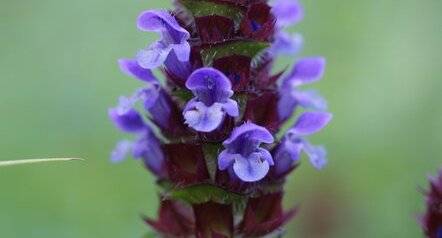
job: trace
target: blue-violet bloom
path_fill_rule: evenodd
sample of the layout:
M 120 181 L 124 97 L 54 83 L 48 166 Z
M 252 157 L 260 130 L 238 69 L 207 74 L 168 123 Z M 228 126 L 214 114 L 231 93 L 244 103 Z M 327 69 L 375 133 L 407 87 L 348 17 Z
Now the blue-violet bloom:
M 225 170 L 233 167 L 233 171 L 243 182 L 252 182 L 259 181 L 267 175 L 270 166 L 275 165 L 271 154 L 265 149 L 259 147 L 261 143 L 273 143 L 274 139 L 271 133 L 265 128 L 249 122 L 235 128 L 229 138 L 222 143 L 226 149 L 219 154 L 218 159 L 218 166 L 220 170 Z
M 277 21 L 276 20 L 277 31 L 274 37 L 275 38 L 274 42 L 268 51 L 273 55 L 280 54 L 287 56 L 293 56 L 299 53 L 303 47 L 303 39 L 302 35 L 298 33 L 290 34 L 286 32 L 284 28 L 286 28 L 297 23 L 303 19 L 304 13 L 303 9 L 300 3 L 296 0 L 276 0 L 272 5 L 272 14 L 276 17 Z
M 188 102 L 183 113 L 187 125 L 200 132 L 210 132 L 218 128 L 223 121 L 226 114 L 235 117 L 239 116 L 239 111 L 237 102 L 229 98 L 233 95 L 231 82 L 223 73 L 213 68 L 200 68 L 192 73 L 186 82 L 186 87 L 191 90 L 195 97 Z
M 276 33 L 274 42 L 269 50 L 271 54 L 275 55 L 277 54 L 281 54 L 285 56 L 290 56 L 297 55 L 303 48 L 304 43 L 304 39 L 302 35 L 298 33 L 290 34 L 284 31 L 280 31 Z
M 119 103 L 117 107 L 109 109 L 109 115 L 116 126 L 118 128 L 122 131 L 138 135 L 138 138 L 134 141 L 130 141 L 126 139 L 119 141 L 111 156 L 111 160 L 114 162 L 122 162 L 127 155 L 131 150 L 134 158 L 142 158 L 146 166 L 159 176 L 164 176 L 164 172 L 163 168 L 164 164 L 164 156 L 162 152 L 160 142 L 151 129 L 149 125 L 144 122 L 141 116 L 132 106 L 131 99 L 124 97 L 120 97 Z
M 325 110 L 327 107 L 327 102 L 314 90 L 300 91 L 297 87 L 320 80 L 323 75 L 325 68 L 325 59 L 321 57 L 315 58 L 302 58 L 296 63 L 291 73 L 286 77 L 283 80 L 279 90 L 280 96 L 278 103 L 278 112 L 280 121 L 284 121 L 292 115 L 297 105 L 300 106 L 321 110 Z
M 286 27 L 297 23 L 302 20 L 304 16 L 304 12 L 303 8 L 299 2 L 298 0 L 276 0 L 272 5 L 272 13 L 276 18 L 277 19 L 276 24 L 278 27 Z
M 142 67 L 148 69 L 153 69 L 163 64 L 171 53 L 176 54 L 171 57 L 176 57 L 181 62 L 188 62 L 190 55 L 190 44 L 187 42 L 190 37 L 189 32 L 179 25 L 173 16 L 171 16 L 169 12 L 159 9 L 146 11 L 139 16 L 137 24 L 138 28 L 143 31 L 157 32 L 161 35 L 161 39 L 152 44 L 147 50 L 140 50 L 137 55 L 137 60 Z
M 119 59 L 118 62 L 121 70 L 126 74 L 144 82 L 150 83 L 151 84 L 136 91 L 134 95 L 129 98 L 124 97 L 120 98 L 120 107 L 125 106 L 123 107 L 129 108 L 133 107 L 138 101 L 142 101 L 144 107 L 150 114 L 153 120 L 158 124 L 163 127 L 167 127 L 169 122 L 169 118 L 171 113 L 171 108 L 170 101 L 164 91 L 161 87 L 159 82 L 157 78 L 153 75 L 151 70 L 143 68 L 138 64 L 137 60 L 125 59 Z
M 303 150 L 309 158 L 312 165 L 318 169 L 322 169 L 327 164 L 326 155 L 326 149 L 322 146 L 312 146 L 304 136 L 315 134 L 327 125 L 332 118 L 332 114 L 324 112 L 306 112 L 301 114 L 297 121 L 292 128 L 290 128 L 284 137 L 282 142 L 274 154 L 276 172 L 282 174 L 292 164 L 300 159 L 301 153 Z
M 146 109 L 149 113 L 154 122 L 163 127 L 163 128 L 167 128 L 169 125 L 172 107 L 171 109 L 171 103 L 163 89 L 158 85 L 151 85 L 146 87 L 139 89 L 133 96 L 134 101 L 142 101 L 144 109 Z
M 129 76 L 133 77 L 139 80 L 153 84 L 159 84 L 159 82 L 150 69 L 146 69 L 140 66 L 137 60 L 127 59 L 120 59 L 119 58 L 118 63 L 122 72 Z

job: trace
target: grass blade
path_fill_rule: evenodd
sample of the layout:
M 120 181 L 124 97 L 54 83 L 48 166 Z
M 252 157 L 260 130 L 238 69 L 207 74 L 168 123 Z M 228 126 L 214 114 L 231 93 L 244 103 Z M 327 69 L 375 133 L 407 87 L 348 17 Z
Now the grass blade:
M 65 161 L 84 160 L 80 158 L 43 158 L 41 159 L 32 159 L 16 160 L 4 161 L 0 161 L 0 167 L 12 166 L 17 165 L 28 164 L 41 163 L 52 162 Z

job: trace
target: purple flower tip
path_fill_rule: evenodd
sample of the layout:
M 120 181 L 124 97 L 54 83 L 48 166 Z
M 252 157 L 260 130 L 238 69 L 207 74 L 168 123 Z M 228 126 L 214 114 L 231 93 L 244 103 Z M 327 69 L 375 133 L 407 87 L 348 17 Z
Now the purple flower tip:
M 315 90 L 301 91 L 298 88 L 299 86 L 319 80 L 324 73 L 325 67 L 325 59 L 321 57 L 314 58 L 304 58 L 298 61 L 290 74 L 284 79 L 280 88 L 280 98 L 278 102 L 278 111 L 281 122 L 285 120 L 291 116 L 297 106 L 309 107 L 320 110 L 325 110 L 327 106 L 326 100 L 321 97 Z
M 210 132 L 218 128 L 224 120 L 225 114 L 235 117 L 239 115 L 238 103 L 230 98 L 233 94 L 230 81 L 222 72 L 212 68 L 202 68 L 193 72 L 186 82 L 186 86 L 196 97 L 189 101 L 183 113 L 186 123 L 191 127 L 200 132 Z
M 137 24 L 138 28 L 143 31 L 157 32 L 161 35 L 161 39 L 152 44 L 147 50 L 140 50 L 137 55 L 137 59 L 141 67 L 148 69 L 156 68 L 165 62 L 171 52 L 173 52 L 179 61 L 184 62 L 189 61 L 190 53 L 190 46 L 187 41 L 190 37 L 189 32 L 179 25 L 173 16 L 171 16 L 169 12 L 159 9 L 146 11 L 139 16 Z
M 125 159 L 127 155 L 132 149 L 132 143 L 130 140 L 124 139 L 120 141 L 119 141 L 114 149 L 111 154 L 111 160 L 113 163 L 117 163 L 121 162 Z
M 111 155 L 111 160 L 114 162 L 122 162 L 131 150 L 134 158 L 142 158 L 147 167 L 151 169 L 156 174 L 160 176 L 164 176 L 162 169 L 164 166 L 164 157 L 161 148 L 160 142 L 153 132 L 149 125 L 144 122 L 142 116 L 133 108 L 133 104 L 137 99 L 121 97 L 117 107 L 109 109 L 109 115 L 116 127 L 123 131 L 138 135 L 138 137 L 135 141 L 123 140 L 118 143 L 117 144 Z
M 270 49 L 270 53 L 274 55 L 278 54 L 279 53 L 286 56 L 293 56 L 298 54 L 302 49 L 304 45 L 304 39 L 302 35 L 298 33 L 295 33 L 292 35 L 284 31 L 280 31 L 275 35 L 275 39 Z
M 295 124 L 289 131 L 289 137 L 291 134 L 296 135 L 311 135 L 318 132 L 319 131 L 326 126 L 333 117 L 334 116 L 330 113 L 320 112 L 305 112 L 300 116 Z
M 165 128 L 167 128 L 169 124 L 169 119 L 171 115 L 172 108 L 171 107 L 171 103 L 168 99 L 163 89 L 158 85 L 152 85 L 140 89 L 134 94 L 133 98 L 136 100 L 141 100 L 143 103 L 143 107 L 149 112 L 151 117 L 153 121 Z
M 305 112 L 300 116 L 295 124 L 287 133 L 281 145 L 275 153 L 276 168 L 282 172 L 286 170 L 279 163 L 286 165 L 289 164 L 287 159 L 291 159 L 293 161 L 298 161 L 300 158 L 302 150 L 306 153 L 309 158 L 312 165 L 318 169 L 322 169 L 327 163 L 326 157 L 327 155 L 326 149 L 322 146 L 314 146 L 310 144 L 308 140 L 301 136 L 311 135 L 318 132 L 327 125 L 332 118 L 332 114 L 323 112 Z
M 327 151 L 324 146 L 314 146 L 307 142 L 304 142 L 304 148 L 303 148 L 305 152 L 309 158 L 311 164 L 317 169 L 323 169 L 327 164 L 328 163 L 326 158 L 327 156 Z
M 273 143 L 274 139 L 271 133 L 265 128 L 252 123 L 246 123 L 234 129 L 230 137 L 222 143 L 226 149 L 219 154 L 218 161 L 218 166 L 220 170 L 225 170 L 232 167 L 235 174 L 244 182 L 252 182 L 259 181 L 267 175 L 270 166 L 274 165 L 273 159 L 270 153 L 266 150 L 259 147 L 261 143 Z
M 140 114 L 136 110 L 132 108 L 133 103 L 130 98 L 120 97 L 119 104 L 117 107 L 109 109 L 108 113 L 111 119 L 118 128 L 123 131 L 130 133 L 138 133 L 141 131 L 145 130 L 146 126 Z
M 303 19 L 304 13 L 303 8 L 297 0 L 276 0 L 272 7 L 272 13 L 276 16 L 277 20 L 276 25 L 280 27 L 284 27 L 292 25 L 297 23 Z
M 313 82 L 319 80 L 323 76 L 325 69 L 326 62 L 325 58 L 321 57 L 316 57 L 312 58 L 303 58 L 298 61 L 295 65 L 292 71 L 283 81 L 283 85 L 291 84 L 294 86 L 299 86 L 304 84 Z
M 138 62 L 137 60 L 127 59 L 119 59 L 118 62 L 119 65 L 121 70 L 126 74 L 130 76 L 138 79 L 142 81 L 154 84 L 159 84 L 158 80 L 155 77 L 152 73 L 150 69 L 146 69 L 141 67 Z

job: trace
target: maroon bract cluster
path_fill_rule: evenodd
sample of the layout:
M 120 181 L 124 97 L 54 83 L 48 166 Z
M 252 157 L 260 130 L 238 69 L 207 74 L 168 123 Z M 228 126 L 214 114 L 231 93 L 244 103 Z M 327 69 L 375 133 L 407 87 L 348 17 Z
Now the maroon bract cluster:
M 441 169 L 438 176 L 434 178 L 430 178 L 430 188 L 426 194 L 426 213 L 422 216 L 421 221 L 425 234 L 430 238 L 442 238 L 442 169 Z

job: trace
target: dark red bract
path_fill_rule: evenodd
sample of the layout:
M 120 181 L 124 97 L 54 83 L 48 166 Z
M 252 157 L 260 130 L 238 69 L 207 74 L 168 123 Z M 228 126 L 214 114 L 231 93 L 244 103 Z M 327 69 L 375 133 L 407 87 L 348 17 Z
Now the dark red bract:
M 430 188 L 426 195 L 426 204 L 427 206 L 425 214 L 422 216 L 421 221 L 425 234 L 430 238 L 442 238 L 442 168 L 439 172 L 438 177 L 430 179 Z

